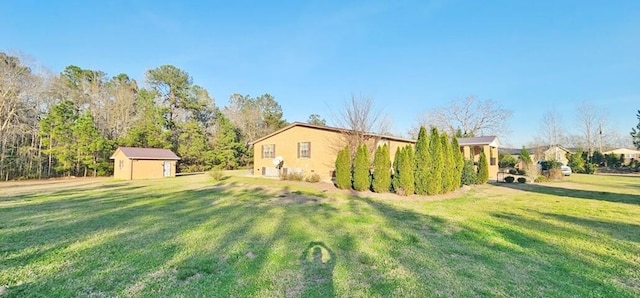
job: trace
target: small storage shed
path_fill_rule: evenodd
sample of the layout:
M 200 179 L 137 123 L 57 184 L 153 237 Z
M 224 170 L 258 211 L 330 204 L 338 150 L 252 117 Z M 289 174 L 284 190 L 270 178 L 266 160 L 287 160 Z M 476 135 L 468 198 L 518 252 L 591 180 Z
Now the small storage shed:
M 176 163 L 180 158 L 170 150 L 166 149 L 148 148 L 122 147 L 118 147 L 110 159 L 114 159 L 114 178 L 127 180 L 144 179 L 168 177 L 175 177 L 176 171 Z

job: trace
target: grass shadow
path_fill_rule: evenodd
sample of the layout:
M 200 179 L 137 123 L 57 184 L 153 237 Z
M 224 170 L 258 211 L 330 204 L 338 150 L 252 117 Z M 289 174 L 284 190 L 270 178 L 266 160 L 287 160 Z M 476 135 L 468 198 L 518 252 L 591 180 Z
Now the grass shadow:
M 503 187 L 536 193 L 562 197 L 567 197 L 581 199 L 585 199 L 621 203 L 636 205 L 640 205 L 640 195 L 619 193 L 602 191 L 581 190 L 556 186 L 525 184 L 499 183 L 494 183 L 495 186 Z

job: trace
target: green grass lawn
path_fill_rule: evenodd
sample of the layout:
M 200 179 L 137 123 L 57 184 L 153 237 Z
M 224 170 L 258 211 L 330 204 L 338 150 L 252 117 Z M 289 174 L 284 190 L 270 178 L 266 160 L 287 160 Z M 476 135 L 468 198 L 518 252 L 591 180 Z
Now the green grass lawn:
M 205 175 L 132 182 L 112 181 L 90 184 L 80 187 L 0 197 L 0 296 L 34 296 L 51 297 L 74 296 L 240 296 L 263 297 L 286 296 L 343 296 L 360 297 L 383 296 L 447 296 L 636 297 L 640 295 L 640 177 L 595 176 L 575 175 L 562 182 L 537 185 L 500 184 L 479 186 L 446 199 L 426 198 L 368 198 L 366 194 L 359 195 L 320 190 L 311 184 L 237 177 L 214 183 Z

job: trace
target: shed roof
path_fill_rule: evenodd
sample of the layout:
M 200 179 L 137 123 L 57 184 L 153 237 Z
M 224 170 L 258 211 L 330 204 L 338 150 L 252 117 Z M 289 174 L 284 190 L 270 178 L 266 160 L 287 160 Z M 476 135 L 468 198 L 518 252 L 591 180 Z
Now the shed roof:
M 168 149 L 150 148 L 126 147 L 119 147 L 110 159 L 115 159 L 115 154 L 120 150 L 128 159 L 147 160 L 178 160 L 180 159 L 175 153 Z

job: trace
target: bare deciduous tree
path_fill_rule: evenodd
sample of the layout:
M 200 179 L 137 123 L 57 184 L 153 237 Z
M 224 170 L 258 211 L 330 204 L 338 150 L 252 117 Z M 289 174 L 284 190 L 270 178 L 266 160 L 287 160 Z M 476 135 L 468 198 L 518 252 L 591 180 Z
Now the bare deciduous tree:
M 564 130 L 562 124 L 562 117 L 560 113 L 555 110 L 549 110 L 544 113 L 541 120 L 540 125 L 540 138 L 542 139 L 542 143 L 549 146 L 560 145 L 564 142 Z M 557 156 L 556 159 L 560 159 Z
M 357 96 L 352 94 L 349 100 L 345 101 L 340 111 L 332 111 L 332 119 L 335 125 L 341 128 L 344 128 L 342 145 L 337 146 L 343 148 L 345 143 L 350 148 L 353 154 L 357 145 L 364 144 L 371 138 L 371 133 L 377 133 L 376 128 L 382 129 L 386 130 L 390 121 L 388 120 L 381 122 L 381 114 L 376 108 L 372 97 L 361 95 Z
M 437 108 L 425 114 L 422 118 L 418 120 L 419 126 L 432 127 L 436 127 L 440 130 L 448 133 L 452 135 L 461 134 L 466 137 L 482 135 L 505 135 L 508 131 L 508 127 L 507 123 L 511 117 L 512 112 L 504 108 L 497 102 L 493 100 L 480 100 L 474 96 L 470 96 L 463 99 L 451 100 L 448 105 Z
M 576 114 L 577 126 L 579 132 L 578 139 L 578 145 L 586 150 L 589 154 L 590 157 L 594 150 L 599 147 L 600 139 L 603 132 L 602 126 L 605 121 L 605 116 L 602 109 L 586 102 L 582 102 L 577 108 Z

